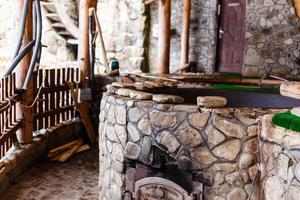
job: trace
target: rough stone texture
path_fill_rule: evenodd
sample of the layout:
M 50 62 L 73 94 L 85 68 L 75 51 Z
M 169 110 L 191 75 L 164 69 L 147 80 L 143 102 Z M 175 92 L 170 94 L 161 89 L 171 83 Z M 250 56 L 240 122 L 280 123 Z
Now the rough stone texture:
M 156 94 L 155 96 L 154 94 L 152 100 L 158 103 L 182 103 L 184 102 L 184 98 L 180 97 L 181 96 L 172 95 Z
M 161 144 L 165 147 L 167 148 L 167 149 L 170 153 L 174 153 L 180 146 L 180 145 L 175 136 L 173 136 L 170 132 L 164 131 L 160 133 L 159 133 L 156 138 L 157 142 Z
M 202 97 L 197 97 L 197 105 L 205 108 L 211 108 L 224 107 L 227 103 L 227 99 L 223 97 L 213 96 L 202 96 L 204 97 L 200 96 Z
M 258 156 L 257 120 L 253 118 L 258 118 L 270 111 L 240 108 L 203 109 L 193 105 L 159 104 L 152 101 L 135 100 L 111 94 L 105 94 L 103 98 L 108 100 L 102 101 L 102 110 L 100 114 L 100 127 L 104 127 L 115 126 L 115 141 L 107 139 L 110 131 L 104 131 L 100 128 L 99 146 L 100 150 L 100 179 L 105 180 L 102 184 L 99 196 L 107 198 L 113 196 L 115 191 L 121 197 L 116 199 L 122 199 L 125 184 L 118 183 L 121 187 L 115 187 L 117 180 L 107 174 L 116 174 L 116 176 L 123 176 L 126 170 L 127 158 L 121 162 L 122 158 L 114 153 L 116 146 L 119 152 L 124 151 L 128 143 L 140 150 L 134 151 L 138 153 L 131 157 L 143 164 L 150 166 L 154 163 L 153 149 L 158 148 L 170 157 L 172 165 L 176 164 L 196 176 L 198 174 L 199 178 L 204 181 L 205 199 L 209 200 L 234 198 L 241 199 L 248 195 L 249 185 L 255 177 L 259 168 L 257 164 Z M 122 116 L 125 115 L 123 122 L 125 124 L 119 124 L 118 119 L 119 115 L 112 116 L 106 115 L 114 106 L 116 110 L 122 110 Z M 119 136 L 125 133 L 127 134 L 128 140 L 123 144 Z M 285 177 L 286 171 L 282 171 Z M 260 187 L 256 194 L 260 192 Z M 116 143 L 122 145 L 113 145 Z M 296 187 L 293 191 L 297 191 Z
M 260 146 L 260 154 L 262 174 L 261 177 L 263 177 L 262 182 L 263 187 L 262 190 L 263 199 L 268 200 L 290 199 L 292 200 L 300 198 L 300 184 L 299 169 L 300 163 L 299 161 L 300 157 L 299 152 L 300 148 L 300 137 L 294 137 L 299 135 L 299 133 L 289 131 L 283 128 L 277 127 L 271 124 L 272 115 L 266 115 L 262 120 L 262 130 L 259 135 L 261 138 L 259 146 Z
M 138 91 L 132 91 L 129 96 L 131 97 L 129 98 L 140 100 L 151 100 L 153 95 L 154 94 Z
M 141 147 L 138 145 L 134 143 L 130 142 L 128 142 L 126 146 L 124 151 L 124 155 L 125 157 L 133 160 L 137 160 L 141 152 Z
M 237 156 L 240 151 L 241 146 L 240 141 L 236 139 L 231 139 L 233 140 L 229 140 L 216 147 L 213 151 L 214 154 L 219 157 L 224 159 L 231 160 L 231 161 L 235 160 Z
M 300 117 L 300 107 L 295 107 L 297 108 L 293 108 L 291 111 L 292 114 L 297 116 Z

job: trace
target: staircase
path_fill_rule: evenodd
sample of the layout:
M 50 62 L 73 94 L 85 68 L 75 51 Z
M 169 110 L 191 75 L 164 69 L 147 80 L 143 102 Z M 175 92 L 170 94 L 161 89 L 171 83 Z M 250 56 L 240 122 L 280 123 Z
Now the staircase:
M 49 0 L 41 2 L 41 4 L 44 12 L 43 13 L 50 23 L 50 25 L 57 34 L 62 38 L 66 40 L 67 44 L 72 45 L 78 45 L 79 30 L 78 25 L 78 6 L 75 0 Z

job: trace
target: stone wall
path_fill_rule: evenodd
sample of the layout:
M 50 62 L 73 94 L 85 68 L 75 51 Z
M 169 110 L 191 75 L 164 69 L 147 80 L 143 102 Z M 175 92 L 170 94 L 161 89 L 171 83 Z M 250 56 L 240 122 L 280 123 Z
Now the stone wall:
M 251 76 L 264 76 L 271 73 L 281 76 L 294 77 L 299 77 L 299 70 L 300 62 L 299 58 L 300 24 L 300 20 L 296 17 L 293 5 L 293 0 L 280 0 L 276 1 L 268 0 L 251 0 L 253 1 L 248 1 L 246 19 L 246 38 L 245 61 L 244 74 Z
M 100 21 L 107 52 L 108 52 L 108 58 L 115 58 L 119 60 L 120 64 L 120 69 L 124 72 L 140 72 L 145 66 L 145 53 L 146 49 L 144 48 L 146 44 L 146 26 L 148 18 L 147 17 L 147 11 L 143 0 L 101 0 L 98 4 L 98 8 L 97 12 Z M 96 52 L 96 57 L 101 58 L 99 54 L 99 48 Z
M 211 0 L 197 1 L 193 0 L 192 3 L 191 17 L 190 32 L 190 50 L 189 54 L 190 60 L 197 63 L 196 71 L 204 71 L 208 73 L 212 73 L 215 65 L 216 47 L 216 15 L 216 9 L 217 5 L 216 0 Z M 173 72 L 181 68 L 180 63 L 181 41 L 183 5 L 183 0 L 172 0 L 171 27 L 172 31 L 171 42 L 170 67 L 170 71 Z M 156 1 L 151 4 L 150 9 L 151 19 L 150 30 L 149 61 L 150 72 L 155 72 L 157 60 L 158 28 L 158 2 Z
M 300 134 L 283 128 L 272 125 L 272 115 L 268 115 L 263 118 L 262 123 L 262 130 L 260 136 L 260 143 L 259 147 L 260 151 L 260 164 L 262 184 L 262 200 L 279 200 L 283 199 L 290 200 L 296 200 L 300 199 L 300 157 L 299 153 L 300 147 Z
M 127 163 L 133 161 L 149 166 L 153 165 L 153 150 L 155 146 L 170 156 L 179 168 L 186 170 L 193 174 L 194 179 L 204 184 L 204 199 L 208 200 L 219 199 L 245 200 L 249 195 L 252 189 L 251 183 L 256 176 L 258 169 L 257 161 L 258 157 L 257 141 L 257 118 L 267 112 L 260 109 L 235 109 L 231 108 L 207 109 L 192 105 L 160 104 L 153 101 L 143 101 L 115 95 L 110 92 L 103 95 L 101 107 L 99 132 L 100 164 L 100 194 L 99 199 L 122 199 L 125 191 L 125 175 Z M 251 199 L 259 199 L 259 181 Z

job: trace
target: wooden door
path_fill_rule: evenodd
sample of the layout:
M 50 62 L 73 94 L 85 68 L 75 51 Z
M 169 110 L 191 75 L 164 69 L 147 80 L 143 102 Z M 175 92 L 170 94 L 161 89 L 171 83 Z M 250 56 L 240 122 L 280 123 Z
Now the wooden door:
M 241 73 L 242 71 L 244 50 L 245 30 L 245 0 L 219 0 L 220 5 L 219 14 L 219 26 L 217 62 L 217 67 L 219 72 L 236 73 Z

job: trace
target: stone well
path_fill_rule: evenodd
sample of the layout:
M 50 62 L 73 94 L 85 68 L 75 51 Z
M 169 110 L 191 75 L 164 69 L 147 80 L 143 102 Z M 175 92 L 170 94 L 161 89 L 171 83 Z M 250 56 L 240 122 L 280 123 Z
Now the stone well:
M 205 200 L 246 200 L 252 192 L 251 199 L 260 199 L 260 188 L 258 156 L 258 119 L 268 113 L 278 112 L 280 110 L 245 108 L 203 108 L 196 105 L 169 103 L 158 103 L 152 100 L 142 100 L 144 96 L 139 92 L 135 95 L 130 95 L 128 89 L 118 89 L 108 86 L 108 93 L 104 94 L 101 103 L 99 134 L 100 162 L 100 194 L 99 199 L 137 199 L 143 195 L 144 199 L 158 199 L 163 196 L 167 199 L 181 199 L 174 194 L 182 188 L 189 197 L 185 199 L 201 197 Z M 147 180 L 154 181 L 159 177 L 163 183 L 170 181 L 176 185 L 171 189 L 165 185 L 159 186 L 149 186 L 148 190 L 139 186 Z M 152 98 L 150 96 L 144 99 Z M 179 185 L 180 189 L 176 190 Z

